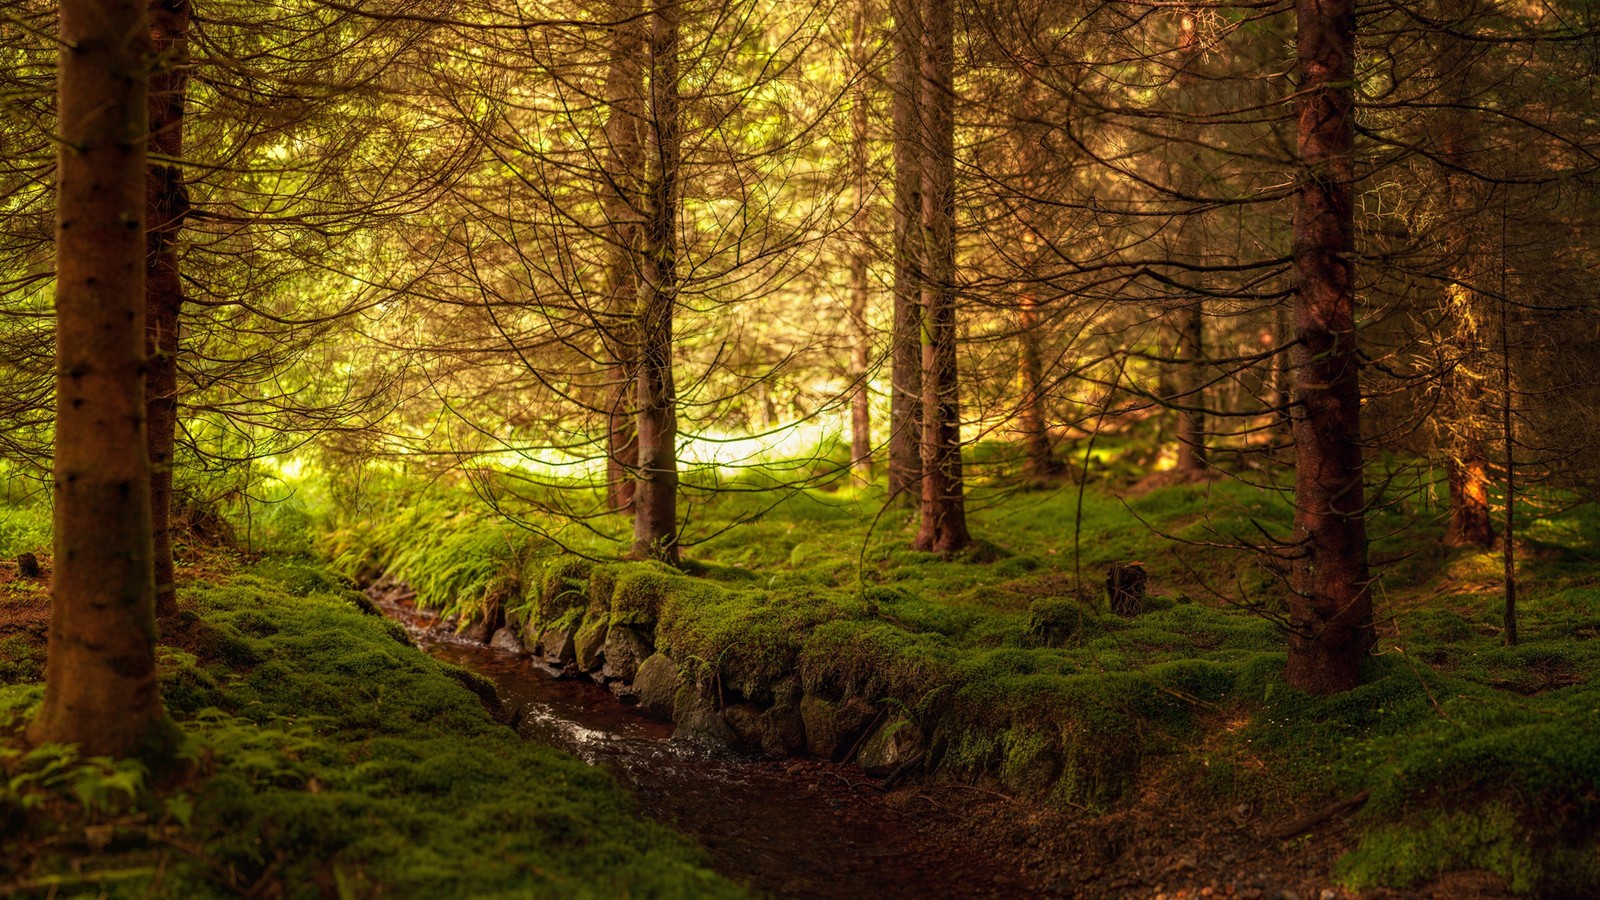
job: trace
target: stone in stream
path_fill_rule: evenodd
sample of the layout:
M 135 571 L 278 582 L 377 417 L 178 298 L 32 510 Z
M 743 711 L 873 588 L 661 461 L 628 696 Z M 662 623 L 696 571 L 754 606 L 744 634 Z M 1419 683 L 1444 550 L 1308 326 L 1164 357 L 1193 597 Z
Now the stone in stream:
M 575 639 L 575 662 L 578 668 L 586 672 L 593 672 L 600 668 L 604 660 L 603 651 L 609 624 L 602 618 L 586 624 L 577 632 Z
M 807 748 L 805 724 L 800 708 L 803 693 L 796 678 L 786 678 L 771 686 L 772 705 L 761 712 L 759 721 L 760 749 L 768 756 L 782 758 L 804 754 Z
M 717 709 L 715 703 L 691 686 L 686 686 L 678 692 L 674 715 L 677 725 L 671 738 L 673 742 L 689 743 L 719 749 L 734 748 L 738 742 L 738 736 Z
M 806 733 L 803 719 L 797 702 L 780 702 L 761 713 L 760 724 L 761 750 L 770 757 L 783 758 L 805 754 L 807 748 Z
M 490 640 L 491 648 L 518 655 L 526 654 L 526 649 L 521 638 L 513 628 L 503 627 L 494 632 Z
M 672 717 L 677 693 L 685 684 L 676 663 L 664 654 L 658 652 L 652 655 L 639 666 L 632 683 L 632 691 L 637 698 L 639 708 L 652 718 L 668 722 Z
M 564 666 L 574 661 L 575 657 L 574 637 L 576 630 L 572 625 L 565 628 L 552 628 L 545 631 L 539 641 L 543 660 L 548 664 L 555 666 Z
M 736 746 L 740 751 L 750 753 L 759 752 L 762 748 L 762 712 L 755 704 L 744 702 L 727 705 L 721 712 L 722 717 L 737 739 Z
M 652 645 L 636 629 L 626 626 L 609 627 L 603 646 L 604 661 L 601 673 L 604 680 L 633 681 L 641 663 L 653 653 Z
M 827 760 L 838 761 L 851 750 L 876 715 L 876 711 L 871 704 L 859 698 L 849 698 L 838 703 L 807 694 L 800 699 L 798 710 L 802 719 L 807 751 L 812 755 Z
M 858 756 L 858 763 L 863 771 L 870 776 L 879 777 L 887 776 L 918 761 L 924 753 L 924 738 L 919 728 L 903 717 L 896 717 L 889 720 L 870 737 L 863 746 Z

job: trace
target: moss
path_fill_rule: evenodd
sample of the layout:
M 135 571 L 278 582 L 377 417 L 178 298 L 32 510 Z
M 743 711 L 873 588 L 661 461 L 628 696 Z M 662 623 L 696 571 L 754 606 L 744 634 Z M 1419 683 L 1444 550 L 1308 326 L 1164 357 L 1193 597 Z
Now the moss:
M 592 564 L 584 559 L 562 555 L 546 565 L 539 581 L 540 587 L 538 607 L 539 621 L 543 622 L 553 619 L 570 610 L 584 608 L 588 602 L 588 589 Z
M 493 686 L 395 643 L 381 623 L 328 593 L 299 596 L 274 589 L 258 576 L 233 585 L 197 584 L 182 589 L 184 650 L 168 646 L 162 653 L 164 685 L 201 767 L 179 795 L 140 789 L 134 805 L 154 824 L 173 831 L 197 853 L 163 856 L 132 841 L 80 858 L 55 849 L 27 859 L 31 879 L 125 876 L 95 884 L 107 896 L 209 897 L 235 895 L 242 884 L 298 897 L 336 884 L 371 895 L 414 896 L 733 897 L 742 893 L 707 870 L 700 852 L 683 839 L 636 816 L 626 795 L 608 775 L 559 752 L 525 742 L 490 718 L 473 692 L 492 695 Z M 56 806 L 50 816 L 30 814 L 24 825 L 36 837 L 78 833 L 94 816 Z M 16 728 L 39 698 L 37 686 L 0 687 L 0 724 Z M 257 665 L 235 669 L 226 655 L 233 640 L 252 647 Z M 29 840 L 30 853 L 71 840 Z
M 673 589 L 675 576 L 650 563 L 637 563 L 621 567 L 615 578 L 609 612 L 613 623 L 621 625 L 648 625 L 657 622 L 668 593 Z
M 864 698 L 929 730 L 931 766 L 947 777 L 993 777 L 1026 796 L 1101 809 L 1114 808 L 1158 768 L 1205 798 L 1302 807 L 1371 789 L 1356 832 L 1373 837 L 1346 865 L 1355 883 L 1395 883 L 1421 871 L 1472 863 L 1445 853 L 1446 834 L 1428 837 L 1429 821 L 1456 814 L 1507 876 L 1539 887 L 1594 884 L 1580 849 L 1594 845 L 1600 765 L 1590 758 L 1600 726 L 1593 684 L 1600 684 L 1600 615 L 1588 556 L 1600 519 L 1592 510 L 1576 512 L 1566 530 L 1530 522 L 1522 646 L 1500 648 L 1498 596 L 1491 590 L 1436 591 L 1441 568 L 1461 584 L 1488 584 L 1494 573 L 1486 555 L 1440 552 L 1436 524 L 1412 528 L 1405 501 L 1374 512 L 1375 555 L 1402 561 L 1383 571 L 1383 639 L 1358 690 L 1333 698 L 1306 697 L 1283 681 L 1284 637 L 1274 617 L 1285 594 L 1278 574 L 1254 556 L 1215 549 L 1235 537 L 1260 543 L 1260 529 L 1281 537 L 1294 512 L 1287 496 L 1235 481 L 1158 489 L 1121 499 L 1090 485 L 1079 509 L 1076 489 L 1012 494 L 985 486 L 973 481 L 972 531 L 994 543 L 948 560 L 910 550 L 913 517 L 892 509 L 880 515 L 881 491 L 863 492 L 860 503 L 804 491 L 722 494 L 697 509 L 708 532 L 725 531 L 697 545 L 683 573 L 639 562 L 593 566 L 585 584 L 590 623 L 607 616 L 655 631 L 656 643 L 698 677 L 714 679 L 726 693 L 757 700 L 796 673 L 813 699 Z M 1080 585 L 1099 586 L 1109 564 L 1141 559 L 1151 577 L 1145 614 L 1125 621 L 1079 601 Z M 1131 444 L 1097 441 L 1095 470 L 1136 472 Z M 1536 873 L 1526 866 L 1501 837 L 1522 834 L 1549 851 Z M 489 529 L 443 516 L 425 530 Z M 1163 534 L 1209 542 L 1208 549 L 1173 547 Z M 1213 599 L 1216 587 L 1237 603 Z

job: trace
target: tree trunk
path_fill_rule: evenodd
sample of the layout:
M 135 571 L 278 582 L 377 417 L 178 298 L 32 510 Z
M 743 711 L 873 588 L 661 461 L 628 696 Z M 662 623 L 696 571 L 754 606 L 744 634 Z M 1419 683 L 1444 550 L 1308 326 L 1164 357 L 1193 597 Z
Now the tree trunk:
M 924 243 L 922 294 L 922 462 L 921 523 L 914 545 L 917 549 L 949 554 L 971 543 L 965 522 L 959 418 L 955 305 L 953 19 L 952 0 L 926 0 L 923 34 L 922 85 L 924 137 L 922 208 Z
M 1205 374 L 1202 369 L 1204 358 L 1205 309 L 1203 295 L 1197 288 L 1180 309 L 1178 317 L 1178 413 L 1176 470 L 1182 475 L 1193 478 L 1203 476 L 1207 469 L 1207 452 L 1205 440 Z M 1201 48 L 1193 16 L 1185 14 L 1182 19 L 1180 35 L 1180 69 L 1177 79 L 1180 113 L 1192 116 L 1198 113 L 1198 67 Z M 1195 156 L 1199 151 L 1199 129 L 1194 120 L 1185 119 L 1180 125 L 1182 157 L 1173 161 L 1182 168 L 1183 174 L 1178 180 L 1187 194 L 1196 194 L 1202 182 Z M 1183 218 L 1179 232 L 1179 257 L 1198 266 L 1205 262 L 1204 212 L 1191 210 Z M 1205 275 L 1197 269 L 1188 276 L 1198 283 L 1203 281 Z
M 608 383 L 614 392 L 607 409 L 607 504 L 612 511 L 632 513 L 639 452 L 633 406 L 637 388 L 634 378 L 637 338 L 634 319 L 643 262 L 640 252 L 640 174 L 644 168 L 642 127 L 645 119 L 644 70 L 639 60 L 645 41 L 638 22 L 628 21 L 615 27 L 605 89 L 608 109 L 604 199 L 608 247 L 607 277 L 608 307 L 603 322 L 603 338 L 608 358 Z M 638 14 L 638 0 L 615 0 L 614 11 L 620 21 Z
M 1299 157 L 1302 164 L 1294 224 L 1294 263 L 1298 284 L 1295 312 L 1297 344 L 1294 350 L 1295 523 L 1296 554 L 1293 561 L 1287 677 L 1291 685 L 1310 693 L 1336 693 L 1358 685 L 1360 668 L 1374 642 L 1365 522 L 1365 495 L 1360 422 L 1359 358 L 1356 344 L 1352 204 L 1355 17 L 1352 0 L 1297 0 L 1298 46 L 1302 79 L 1296 105 Z
M 1488 444 L 1494 418 L 1486 389 L 1488 363 L 1481 323 L 1488 312 L 1480 289 L 1491 273 L 1485 258 L 1491 250 L 1475 224 L 1482 202 L 1478 180 L 1472 173 L 1477 121 L 1466 107 L 1471 105 L 1469 83 L 1473 53 L 1479 52 L 1473 42 L 1447 37 L 1438 55 L 1442 71 L 1453 94 L 1451 105 L 1440 114 L 1446 198 L 1452 219 L 1446 224 L 1450 240 L 1443 327 L 1447 339 L 1438 416 L 1443 429 L 1445 465 L 1450 506 L 1445 542 L 1449 546 L 1491 547 L 1496 539 L 1489 499 Z M 1483 13 L 1475 0 L 1468 0 L 1460 12 L 1470 21 Z
M 62 0 L 58 81 L 60 139 L 57 163 L 56 425 L 54 535 L 55 563 L 44 702 L 28 731 L 29 741 L 79 744 L 84 756 L 163 752 L 177 734 L 162 708 L 156 666 L 149 465 L 145 438 L 144 347 L 147 95 L 150 35 L 145 0 Z
M 177 371 L 183 291 L 177 242 L 189 211 L 189 198 L 179 165 L 157 161 L 148 165 L 147 185 L 146 280 L 146 349 L 149 359 L 146 375 L 147 437 L 151 474 L 151 501 L 156 613 L 162 617 L 176 613 L 175 568 L 171 519 L 173 498 L 173 462 L 176 440 L 178 376 Z M 148 98 L 150 152 L 174 161 L 183 158 L 190 12 L 188 0 L 151 0 L 149 11 L 153 51 L 161 63 L 150 75 Z
M 1061 468 L 1053 457 L 1049 436 L 1044 398 L 1044 368 L 1039 339 L 1040 325 L 1036 301 L 1032 296 L 1024 295 L 1019 300 L 1018 324 L 1021 433 L 1024 445 L 1024 470 L 1030 478 L 1041 479 L 1057 474 Z
M 672 351 L 673 317 L 677 288 L 676 241 L 680 147 L 678 50 L 679 10 L 676 0 L 666 0 L 655 7 L 650 20 L 650 61 L 648 134 L 650 173 L 645 190 L 646 218 L 642 235 L 642 283 L 638 301 L 639 357 L 636 376 L 639 470 L 636 482 L 633 556 L 679 563 L 676 511 L 678 476 L 676 453 L 677 421 Z
M 1179 412 L 1178 417 L 1176 470 L 1186 476 L 1195 477 L 1203 476 L 1207 468 L 1207 450 L 1205 440 L 1204 377 L 1199 367 L 1204 357 L 1204 306 L 1198 296 L 1180 310 L 1177 350 L 1181 361 L 1178 373 L 1181 383 L 1178 393 Z
M 922 20 L 918 0 L 893 0 L 892 131 L 894 179 L 894 277 L 891 346 L 891 394 L 888 489 L 891 498 L 907 494 L 920 482 L 922 471 L 920 448 L 922 420 L 921 301 L 922 264 L 921 241 L 922 192 L 921 149 L 923 134 L 921 119 L 921 95 Z
M 869 188 L 870 137 L 868 107 L 870 97 L 866 69 L 870 62 L 870 51 L 867 38 L 867 0 L 857 0 L 852 32 L 853 59 L 857 80 L 852 111 L 852 166 L 857 185 L 853 232 L 855 246 L 851 262 L 851 301 L 849 311 L 852 341 L 850 373 L 852 388 L 850 408 L 851 416 L 851 469 L 853 482 L 860 487 L 871 483 L 873 466 L 869 380 L 870 355 L 872 338 L 868 323 L 870 293 L 869 268 L 872 246 Z

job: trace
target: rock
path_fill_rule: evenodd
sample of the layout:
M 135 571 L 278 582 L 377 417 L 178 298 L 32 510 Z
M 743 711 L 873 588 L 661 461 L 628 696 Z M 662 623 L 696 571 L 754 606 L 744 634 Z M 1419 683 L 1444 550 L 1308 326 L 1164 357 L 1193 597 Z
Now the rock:
M 639 665 L 653 653 L 652 646 L 637 629 L 625 626 L 614 626 L 609 628 L 603 646 L 604 661 L 601 673 L 606 680 L 632 681 L 636 675 Z
M 640 664 L 632 682 L 632 691 L 636 696 L 639 707 L 650 717 L 665 721 L 671 719 L 678 691 L 683 687 L 684 682 L 676 663 L 664 654 L 657 652 Z
M 575 645 L 574 638 L 576 630 L 572 625 L 565 628 L 552 628 L 545 631 L 539 640 L 543 661 L 554 666 L 564 666 L 575 661 Z
M 800 715 L 800 702 L 803 696 L 800 692 L 800 684 L 794 679 L 785 679 L 773 686 L 773 704 L 762 713 L 762 753 L 775 757 L 801 756 L 806 751 L 805 734 L 805 716 Z
M 600 618 L 580 629 L 575 638 L 575 664 L 583 671 L 592 672 L 600 668 L 604 658 L 603 650 L 607 635 L 608 623 L 604 618 Z
M 871 777 L 884 777 L 921 759 L 924 751 L 922 732 L 906 718 L 896 717 L 889 720 L 868 739 L 859 753 L 858 762 L 862 770 Z
M 521 639 L 514 629 L 507 627 L 502 627 L 494 632 L 489 642 L 491 648 L 518 655 L 526 654 L 526 649 Z
M 486 624 L 480 620 L 475 620 L 460 631 L 456 632 L 457 639 L 466 642 L 477 644 L 487 644 L 489 639 L 489 632 Z
M 736 746 L 739 738 L 716 708 L 714 703 L 689 686 L 679 691 L 675 714 L 677 726 L 670 740 L 677 742 L 688 743 L 716 749 L 728 749 Z
M 807 751 L 814 756 L 839 762 L 853 747 L 877 713 L 872 705 L 858 698 L 852 698 L 836 703 L 810 695 L 801 697 L 798 709 L 801 716 Z
M 24 578 L 34 579 L 40 577 L 42 573 L 42 568 L 36 555 L 30 552 L 21 552 L 16 559 L 19 575 Z
M 781 701 L 761 713 L 759 725 L 761 750 L 768 756 L 782 758 L 804 754 L 807 750 L 806 729 L 797 698 L 783 696 Z
M 1319 900 L 1337 900 L 1337 892 L 1331 888 L 1324 888 L 1319 895 Z
M 762 711 L 752 703 L 735 703 L 728 706 L 722 710 L 721 715 L 737 738 L 736 746 L 743 752 L 759 752 L 762 746 Z

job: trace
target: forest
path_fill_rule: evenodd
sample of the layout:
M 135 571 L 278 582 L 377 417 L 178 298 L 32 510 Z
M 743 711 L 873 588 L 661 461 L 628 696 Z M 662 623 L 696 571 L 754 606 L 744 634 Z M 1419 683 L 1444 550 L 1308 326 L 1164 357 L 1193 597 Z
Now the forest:
M 1600 896 L 1600 4 L 1567 0 L 0 0 L 0 897 L 812 897 L 1464 898 Z

